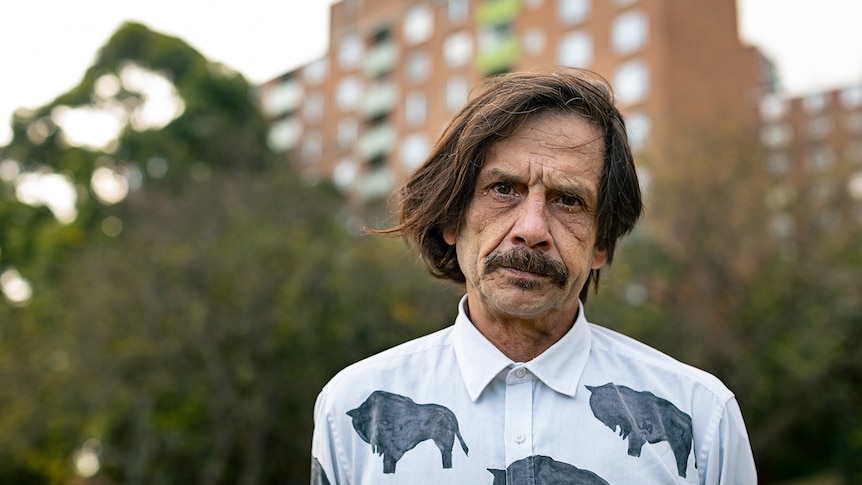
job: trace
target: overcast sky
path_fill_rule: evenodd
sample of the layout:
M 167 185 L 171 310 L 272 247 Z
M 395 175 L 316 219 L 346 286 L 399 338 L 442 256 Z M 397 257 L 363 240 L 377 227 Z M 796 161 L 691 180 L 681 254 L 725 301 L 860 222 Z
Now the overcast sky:
M 256 84 L 268 80 L 322 55 L 327 48 L 329 7 L 335 0 L 108 0 L 52 0 L 30 1 L 1 0 L 0 8 L 0 145 L 9 142 L 9 121 L 14 110 L 20 107 L 37 107 L 49 102 L 78 83 L 95 58 L 96 53 L 124 20 L 139 21 L 154 30 L 180 37 L 211 59 L 230 65 Z M 740 17 L 740 34 L 744 42 L 755 45 L 776 61 L 787 90 L 795 94 L 825 89 L 862 81 L 862 0 L 737 0 Z

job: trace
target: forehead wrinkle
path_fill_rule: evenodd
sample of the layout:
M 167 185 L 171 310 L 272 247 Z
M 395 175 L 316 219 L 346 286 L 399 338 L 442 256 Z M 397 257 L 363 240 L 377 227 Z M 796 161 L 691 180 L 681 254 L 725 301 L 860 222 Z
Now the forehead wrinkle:
M 587 133 L 581 142 L 574 145 L 556 145 L 552 143 L 541 143 L 551 148 L 570 149 L 576 150 L 585 147 L 589 147 L 598 141 L 604 149 L 604 141 L 602 131 L 599 125 L 593 121 L 573 114 L 561 113 L 545 113 L 533 118 L 531 123 L 527 123 L 513 133 L 514 136 L 520 131 L 525 136 L 532 132 L 544 133 L 550 135 L 553 139 L 567 138 L 571 138 L 571 133 L 565 133 L 561 126 L 573 123 L 580 123 L 587 128 Z

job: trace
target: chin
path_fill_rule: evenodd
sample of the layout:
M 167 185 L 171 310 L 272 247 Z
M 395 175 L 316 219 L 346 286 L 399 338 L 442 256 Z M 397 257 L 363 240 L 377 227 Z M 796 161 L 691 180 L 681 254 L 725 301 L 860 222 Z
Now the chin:
M 498 293 L 492 300 L 494 306 L 498 311 L 512 316 L 521 317 L 535 317 L 545 314 L 558 307 L 552 296 L 545 291 L 536 291 L 542 288 L 538 287 L 534 289 L 526 289 L 514 288 L 510 291 Z

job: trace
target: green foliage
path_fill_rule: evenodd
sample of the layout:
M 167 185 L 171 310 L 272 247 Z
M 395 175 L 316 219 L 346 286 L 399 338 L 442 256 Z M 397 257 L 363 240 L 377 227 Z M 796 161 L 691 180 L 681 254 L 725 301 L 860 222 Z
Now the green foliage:
M 15 118 L 15 139 L 1 154 L 20 162 L 24 170 L 50 169 L 71 175 L 82 194 L 75 223 L 62 226 L 46 208 L 27 206 L 16 200 L 11 186 L 3 185 L 0 201 L 0 258 L 25 273 L 36 291 L 28 307 L 0 306 L 0 409 L 0 483 L 63 483 L 73 480 L 73 457 L 89 440 L 98 439 L 102 480 L 112 483 L 308 483 L 313 400 L 324 383 L 342 367 L 382 349 L 449 324 L 454 318 L 456 294 L 434 283 L 400 241 L 359 235 L 341 196 L 330 186 L 307 187 L 265 148 L 265 126 L 243 77 L 210 63 L 183 42 L 128 23 L 113 36 L 78 86 L 45 107 Z M 111 152 L 67 146 L 50 116 L 56 106 L 86 106 L 93 102 L 98 79 L 119 73 L 130 62 L 169 77 L 183 101 L 184 113 L 161 129 L 138 130 L 128 125 Z M 142 185 L 119 205 L 103 206 L 86 187 L 95 169 L 107 163 L 122 164 L 142 176 Z M 168 163 L 164 178 L 149 176 L 145 165 L 155 157 Z M 132 107 L 141 102 L 139 94 L 120 88 L 115 99 Z M 100 228 L 109 217 L 123 225 L 119 236 L 107 237 Z M 28 136 L 35 123 L 44 138 Z
M 114 240 L 103 236 L 77 249 L 53 273 L 49 287 L 43 284 L 31 307 L 18 310 L 16 330 L 27 334 L 4 334 L 9 382 L 21 383 L 21 388 L 2 403 L 8 417 L 2 434 L 21 457 L 41 456 L 40 462 L 63 466 L 74 447 L 93 437 L 103 444 L 104 475 L 125 483 L 237 483 L 306 483 L 310 452 L 311 410 L 317 392 L 337 370 L 374 352 L 451 323 L 457 295 L 434 284 L 399 241 L 356 235 L 349 230 L 343 201 L 330 187 L 303 187 L 292 172 L 273 168 L 265 172 L 216 172 L 207 183 L 190 184 L 181 192 L 155 188 L 136 194 L 114 213 L 123 220 L 123 233 Z M 12 350 L 33 360 L 25 363 L 11 360 Z
M 121 211 L 125 229 L 120 237 L 78 250 L 63 268 L 41 318 L 69 335 L 40 339 L 41 354 L 49 341 L 69 358 L 67 392 L 77 395 L 78 418 L 87 417 L 76 438 L 79 443 L 94 436 L 103 442 L 106 473 L 119 481 L 183 483 L 192 481 L 237 483 L 304 482 L 310 453 L 311 411 L 316 394 L 328 378 L 345 365 L 391 345 L 449 324 L 454 316 L 455 294 L 441 292 L 407 256 L 399 241 L 353 236 L 339 216 L 343 203 L 330 189 L 301 187 L 292 175 L 273 170 L 263 174 L 216 174 L 208 183 L 189 186 L 180 194 L 155 189 L 138 195 Z M 68 401 L 59 410 L 61 417 L 70 411 Z
M 770 183 L 756 170 L 761 167 L 755 150 L 745 151 L 745 145 L 728 143 L 735 155 L 713 148 L 701 158 L 689 158 L 687 169 L 659 179 L 651 193 L 644 227 L 621 246 L 613 268 L 603 276 L 603 289 L 588 305 L 593 320 L 604 323 L 694 365 L 715 373 L 734 391 L 744 413 L 762 484 L 805 476 L 821 470 L 838 470 L 846 483 L 859 483 L 862 458 L 862 382 L 862 352 L 857 345 L 862 339 L 862 230 L 852 222 L 820 237 L 778 239 L 765 233 L 771 215 L 762 204 Z
M 154 32 L 139 24 L 125 23 L 112 37 L 100 52 L 95 62 L 78 85 L 49 104 L 36 110 L 17 113 L 13 121 L 13 141 L 6 147 L 0 148 L 0 159 L 18 161 L 25 171 L 52 171 L 70 176 L 80 195 L 77 206 L 78 216 L 69 229 L 58 229 L 53 216 L 45 208 L 31 207 L 16 201 L 11 187 L 3 184 L 0 201 L 0 266 L 12 265 L 24 269 L 29 265 L 60 257 L 62 248 L 85 243 L 112 209 L 99 203 L 89 185 L 94 171 L 101 166 L 123 167 L 147 185 L 166 185 L 180 191 L 189 181 L 204 178 L 214 169 L 260 170 L 272 162 L 265 145 L 265 121 L 253 101 L 253 90 L 242 76 L 222 66 L 212 64 L 182 40 Z M 103 102 L 97 93 L 96 83 L 106 75 L 121 79 L 123 68 L 132 65 L 163 75 L 173 84 L 184 107 L 181 115 L 161 129 L 135 129 L 127 122 L 114 147 L 103 150 L 68 146 L 52 114 L 58 107 L 81 108 L 99 108 Z M 142 95 L 121 85 L 112 106 L 124 106 L 130 113 L 144 102 Z M 147 165 L 155 158 L 166 165 L 167 175 L 148 176 Z M 50 237 L 32 237 L 43 232 L 51 233 Z M 43 134 L 36 137 L 29 135 L 35 131 Z

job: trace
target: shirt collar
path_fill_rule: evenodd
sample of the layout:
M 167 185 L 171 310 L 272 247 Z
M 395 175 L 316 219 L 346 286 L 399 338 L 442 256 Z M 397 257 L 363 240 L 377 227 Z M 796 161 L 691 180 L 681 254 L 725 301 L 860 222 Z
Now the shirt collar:
M 591 341 L 589 325 L 582 310 L 583 305 L 579 303 L 579 311 L 574 325 L 561 339 L 540 355 L 523 366 L 546 385 L 555 391 L 571 397 L 575 395 L 580 377 L 586 365 L 589 354 Z M 470 321 L 465 308 L 467 299 L 466 294 L 460 301 L 454 327 L 454 348 L 457 360 L 470 397 L 475 402 L 491 381 L 506 368 L 515 364 L 480 333 Z

